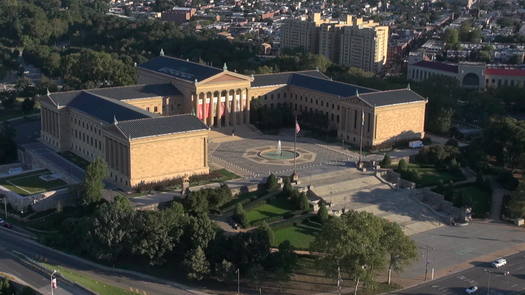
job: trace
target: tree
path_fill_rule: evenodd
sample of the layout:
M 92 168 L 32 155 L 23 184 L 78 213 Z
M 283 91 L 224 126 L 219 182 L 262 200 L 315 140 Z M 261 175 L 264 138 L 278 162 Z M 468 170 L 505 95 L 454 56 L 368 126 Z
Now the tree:
M 459 34 L 458 30 L 449 28 L 451 29 L 449 29 L 446 30 L 443 36 L 443 40 L 448 44 L 452 45 L 452 46 L 456 45 L 459 41 Z
M 25 113 L 30 113 L 34 108 L 35 103 L 34 99 L 28 97 L 26 98 L 25 98 L 21 106 L 22 111 Z
M 308 211 L 311 209 L 309 200 L 306 194 L 307 193 L 301 192 L 299 198 L 299 202 L 298 206 L 299 210 Z
M 208 247 L 209 242 L 214 239 L 216 232 L 215 223 L 209 218 L 207 214 L 197 214 L 199 215 L 189 217 L 188 221 L 184 230 L 184 234 L 183 238 L 184 244 L 186 248 L 195 249 L 199 247 L 204 250 Z
M 381 161 L 380 166 L 383 168 L 387 168 L 391 166 L 391 159 L 388 153 L 387 152 L 384 156 L 383 160 Z
M 296 267 L 298 258 L 294 248 L 288 240 L 287 240 L 278 245 L 278 251 L 272 253 L 264 264 L 265 268 L 271 272 L 273 276 L 279 279 L 289 279 L 290 275 Z
M 278 189 L 276 188 L 280 185 L 277 182 L 277 180 L 274 174 L 270 174 L 267 178 L 266 183 L 266 188 L 268 191 Z
M 10 163 L 17 160 L 17 145 L 15 141 L 15 130 L 5 121 L 1 127 L 0 125 L 0 164 Z
M 215 266 L 215 273 L 218 280 L 222 282 L 223 281 L 229 281 L 233 280 L 234 266 L 231 262 L 225 259 L 222 260 L 222 261 Z
M 398 271 L 402 270 L 403 266 L 414 260 L 417 256 L 417 247 L 414 241 L 404 234 L 399 224 L 384 220 L 383 223 L 383 232 L 382 243 L 389 257 L 388 270 L 388 284 L 391 284 L 391 274 L 393 270 Z
M 374 273 L 382 269 L 386 263 L 386 249 L 382 243 L 384 234 L 383 229 L 383 222 L 381 218 L 367 212 L 350 211 L 338 217 L 331 218 L 324 225 L 312 244 L 311 249 L 313 251 L 324 253 L 324 255 L 318 258 L 317 266 L 329 276 L 336 277 L 338 266 L 342 273 L 347 275 L 353 279 L 356 283 L 355 288 L 358 288 L 360 280 L 371 284 L 374 280 Z
M 401 159 L 400 161 L 399 159 L 398 165 L 398 169 L 396 169 L 400 172 L 403 172 L 408 171 L 408 165 L 405 159 Z
M 185 264 L 187 268 L 187 278 L 195 280 L 202 280 L 210 271 L 209 267 L 209 263 L 203 250 L 199 247 L 198 247 L 189 254 L 185 261 Z
M 510 218 L 524 218 L 525 216 L 525 183 L 521 182 L 520 183 L 515 191 L 511 193 L 510 199 L 506 205 L 506 211 L 509 215 Z
M 13 286 L 11 285 L 9 280 L 5 278 L 0 278 L 0 295 L 10 295 L 15 294 L 15 290 Z
M 144 256 L 148 260 L 151 265 L 158 265 L 165 262 L 165 256 L 169 253 L 178 245 L 182 238 L 182 235 L 186 233 L 184 227 L 190 222 L 185 214 L 182 206 L 178 203 L 173 203 L 170 208 L 160 211 L 137 211 L 134 220 L 133 231 L 134 229 L 133 238 L 130 242 L 132 253 Z
M 271 227 L 265 222 L 264 221 L 260 227 L 261 230 L 265 231 L 268 237 L 268 241 L 270 245 L 273 245 L 275 241 L 275 235 Z
M 248 225 L 248 220 L 245 212 L 243 207 L 241 203 L 237 203 L 236 208 L 235 206 L 234 214 L 233 216 L 235 220 L 241 224 L 241 226 L 246 228 Z
M 86 169 L 84 179 L 82 186 L 82 197 L 81 201 L 82 205 L 86 206 L 95 203 L 99 202 L 102 198 L 102 190 L 104 189 L 104 185 L 103 181 L 107 174 L 107 164 L 101 158 L 97 158 L 97 159 L 89 164 Z
M 92 228 L 89 233 L 91 238 L 96 242 L 97 247 L 91 247 L 91 252 L 94 257 L 98 259 L 112 261 L 116 260 L 129 244 L 130 237 L 129 236 L 133 214 L 133 210 L 127 198 L 120 196 L 116 196 L 112 203 L 105 203 L 100 206 L 95 213 L 92 224 Z
M 325 204 L 323 203 L 321 203 L 318 210 L 317 215 L 319 222 L 323 224 L 327 221 L 329 217 L 327 208 Z

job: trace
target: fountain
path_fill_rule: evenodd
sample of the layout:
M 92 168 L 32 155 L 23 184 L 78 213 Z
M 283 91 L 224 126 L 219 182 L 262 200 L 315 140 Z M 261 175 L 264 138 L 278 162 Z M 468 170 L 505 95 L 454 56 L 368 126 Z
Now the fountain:
M 279 139 L 276 148 L 270 148 L 265 150 L 258 153 L 260 157 L 271 160 L 287 160 L 292 159 L 296 157 L 298 157 L 298 153 L 292 151 L 285 148 L 283 150 L 282 144 L 280 140 Z

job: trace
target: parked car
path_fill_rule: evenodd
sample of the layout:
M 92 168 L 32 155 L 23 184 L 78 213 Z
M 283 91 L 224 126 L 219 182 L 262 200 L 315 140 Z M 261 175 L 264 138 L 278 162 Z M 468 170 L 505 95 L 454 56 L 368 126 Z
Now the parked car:
M 11 229 L 13 226 L 10 224 L 6 222 L 3 222 L 2 225 L 7 228 Z
M 1 217 L 0 220 L 0 224 L 3 224 L 5 222 Z
M 468 288 L 464 291 L 468 294 L 473 294 L 477 292 L 478 291 L 478 287 L 476 286 L 472 286 Z
M 507 264 L 507 260 L 503 258 L 498 258 L 498 259 L 493 262 L 492 261 L 492 266 L 495 268 L 499 268 Z

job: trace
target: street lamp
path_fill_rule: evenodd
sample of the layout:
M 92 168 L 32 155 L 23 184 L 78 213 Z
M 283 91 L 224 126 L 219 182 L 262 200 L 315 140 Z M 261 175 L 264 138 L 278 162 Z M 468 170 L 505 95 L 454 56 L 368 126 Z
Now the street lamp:
M 53 295 L 53 292 L 56 287 L 57 289 L 57 282 L 55 277 L 54 276 L 57 271 L 55 270 L 54 269 L 50 276 L 50 281 L 51 295 Z

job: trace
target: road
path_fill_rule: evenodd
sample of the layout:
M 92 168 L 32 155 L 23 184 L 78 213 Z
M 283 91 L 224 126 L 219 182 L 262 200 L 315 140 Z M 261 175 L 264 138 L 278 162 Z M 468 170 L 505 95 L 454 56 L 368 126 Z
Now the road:
M 498 269 L 493 268 L 489 262 L 473 262 L 473 267 L 461 272 L 457 273 L 420 285 L 416 287 L 393 293 L 391 294 L 445 295 L 462 294 L 466 294 L 465 289 L 471 286 L 478 286 L 479 290 L 474 294 L 502 295 L 519 294 L 524 292 L 525 288 L 525 251 L 506 257 L 508 261 L 507 265 Z M 510 275 L 503 275 L 508 271 Z
M 25 264 L 20 262 L 6 249 L 0 249 L 0 272 L 13 276 L 22 281 L 26 284 L 37 290 L 41 293 L 46 295 L 51 293 L 50 288 L 50 277 L 46 274 Z M 82 289 L 77 287 L 62 280 L 61 278 L 57 277 L 57 282 L 58 288 L 54 290 L 54 295 L 80 295 L 89 294 Z
M 48 263 L 63 266 L 82 273 L 102 282 L 139 293 L 145 295 L 155 294 L 164 295 L 185 295 L 206 294 L 201 291 L 193 290 L 188 287 L 179 284 L 158 279 L 152 277 L 142 276 L 101 266 L 80 258 L 63 253 L 46 247 L 34 241 L 21 236 L 12 231 L 0 227 L 0 249 L 7 249 L 11 251 L 15 250 L 29 257 L 42 257 L 46 258 Z M 16 265 L 14 261 L 7 256 L 3 255 L 0 259 L 0 265 Z M 35 280 L 34 284 L 42 284 L 42 281 L 36 276 L 30 275 L 31 280 Z M 21 279 L 25 280 L 25 273 L 13 274 L 17 276 L 22 275 Z M 19 270 L 20 266 L 15 269 Z

